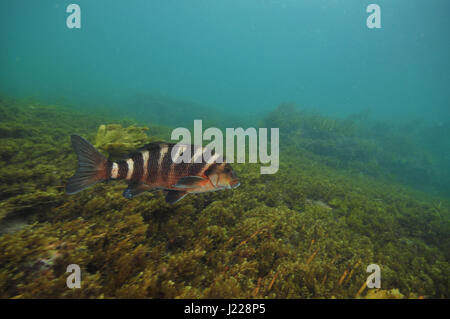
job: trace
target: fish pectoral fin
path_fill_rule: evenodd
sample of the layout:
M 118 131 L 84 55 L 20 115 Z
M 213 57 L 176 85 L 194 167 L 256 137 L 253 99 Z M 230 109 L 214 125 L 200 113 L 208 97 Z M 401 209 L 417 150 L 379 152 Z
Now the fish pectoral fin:
M 173 204 L 179 201 L 187 195 L 187 193 L 186 191 L 168 190 L 166 192 L 165 199 L 167 203 L 172 204 Z
M 125 190 L 123 193 L 123 196 L 128 199 L 131 199 L 140 194 L 144 192 L 153 190 L 154 188 L 146 184 L 142 183 L 131 183 Z
M 206 180 L 205 178 L 198 176 L 187 176 L 179 179 L 175 185 L 172 185 L 172 187 L 179 188 L 194 188 L 201 187 L 202 185 Z

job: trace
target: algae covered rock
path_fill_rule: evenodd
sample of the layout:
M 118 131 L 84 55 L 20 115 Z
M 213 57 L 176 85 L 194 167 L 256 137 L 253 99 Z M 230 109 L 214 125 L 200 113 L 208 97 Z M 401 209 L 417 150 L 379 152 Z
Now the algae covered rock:
M 109 156 L 114 157 L 121 156 L 135 150 L 150 141 L 150 139 L 146 133 L 149 129 L 145 127 L 130 126 L 124 129 L 120 124 L 108 124 L 106 125 L 100 125 L 97 132 L 96 139 L 96 147 L 106 152 Z

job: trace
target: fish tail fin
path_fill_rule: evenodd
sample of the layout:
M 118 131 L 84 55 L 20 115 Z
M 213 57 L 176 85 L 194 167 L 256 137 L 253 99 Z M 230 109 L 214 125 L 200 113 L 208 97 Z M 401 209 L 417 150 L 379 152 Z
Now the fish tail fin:
M 106 169 L 108 161 L 98 150 L 82 137 L 73 134 L 71 137 L 72 144 L 78 159 L 78 167 L 76 172 L 68 181 L 66 187 L 66 194 L 75 194 L 97 183 L 108 179 Z

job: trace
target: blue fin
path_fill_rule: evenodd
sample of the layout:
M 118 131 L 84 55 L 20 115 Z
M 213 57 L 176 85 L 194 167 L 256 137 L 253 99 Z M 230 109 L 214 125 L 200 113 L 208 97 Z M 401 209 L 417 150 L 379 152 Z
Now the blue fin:
M 168 190 L 167 189 L 165 199 L 167 203 L 172 204 L 173 204 L 179 201 L 187 195 L 187 192 L 184 191 Z
M 172 187 L 179 188 L 193 188 L 200 187 L 200 183 L 205 181 L 206 179 L 199 176 L 187 176 L 179 179 L 175 185 L 172 185 Z

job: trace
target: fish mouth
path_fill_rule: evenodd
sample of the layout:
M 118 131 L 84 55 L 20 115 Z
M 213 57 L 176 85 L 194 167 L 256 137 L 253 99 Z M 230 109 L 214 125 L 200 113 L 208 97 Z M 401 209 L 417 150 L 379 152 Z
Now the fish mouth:
M 231 184 L 230 182 L 230 188 L 234 189 L 235 188 L 239 187 L 240 185 L 240 184 L 239 180 L 234 180 L 234 182 L 233 180 Z

